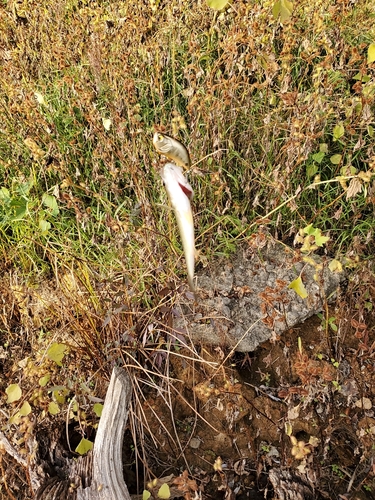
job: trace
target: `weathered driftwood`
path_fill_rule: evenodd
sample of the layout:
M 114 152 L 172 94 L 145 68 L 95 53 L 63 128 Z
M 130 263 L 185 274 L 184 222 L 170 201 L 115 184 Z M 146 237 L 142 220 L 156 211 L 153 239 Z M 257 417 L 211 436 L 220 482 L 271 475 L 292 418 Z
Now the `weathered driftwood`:
M 51 478 L 43 483 L 36 493 L 35 500 L 131 500 L 128 490 L 123 478 L 122 453 L 123 439 L 127 418 L 132 389 L 130 377 L 123 369 L 116 367 L 113 370 L 95 440 L 93 453 L 76 461 L 68 461 L 67 466 L 64 471 L 67 477 L 63 480 L 57 477 Z
M 225 346 L 241 352 L 253 351 L 263 342 L 271 338 L 275 338 L 291 327 L 301 323 L 311 316 L 323 310 L 326 303 L 332 300 L 339 285 L 345 278 L 345 273 L 330 270 L 329 265 L 332 260 L 324 256 L 307 256 L 274 240 L 268 236 L 260 234 L 247 245 L 239 248 L 229 261 L 223 258 L 198 273 L 198 291 L 199 297 L 196 304 L 181 297 L 180 304 L 183 313 L 175 316 L 174 327 L 177 333 L 188 333 L 193 340 L 215 345 Z M 307 293 L 306 299 L 300 296 L 288 285 L 300 276 Z
M 309 479 L 306 474 L 299 473 L 298 471 L 292 471 L 281 468 L 277 469 L 271 469 L 269 472 L 269 479 L 274 489 L 275 498 L 282 500 L 311 500 L 315 498 L 315 494 L 313 484 L 310 477 Z
M 115 367 L 113 370 L 109 387 L 106 396 L 103 410 L 94 444 L 93 457 L 92 484 L 87 489 L 79 488 L 77 492 L 77 500 L 131 500 L 128 490 L 123 477 L 122 454 L 123 437 L 127 420 L 128 408 L 132 390 L 130 378 L 123 369 Z
M 21 456 L 10 443 L 4 434 L 0 431 L 0 450 L 5 452 L 11 456 L 15 461 L 21 465 L 26 469 L 28 469 L 28 461 Z M 29 470 L 29 476 L 32 488 L 35 492 L 40 486 L 40 479 L 37 474 L 33 470 Z

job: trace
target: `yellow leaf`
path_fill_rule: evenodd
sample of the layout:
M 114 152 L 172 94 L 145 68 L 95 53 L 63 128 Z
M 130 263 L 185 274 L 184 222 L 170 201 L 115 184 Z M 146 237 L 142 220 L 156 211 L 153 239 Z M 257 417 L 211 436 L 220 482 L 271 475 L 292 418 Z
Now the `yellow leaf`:
M 62 366 L 61 362 L 65 354 L 67 347 L 65 344 L 53 343 L 50 347 L 47 352 L 47 357 L 51 360 L 55 362 L 58 366 Z
M 170 489 L 168 485 L 169 484 L 164 483 L 160 488 L 157 495 L 159 497 L 157 498 L 165 499 L 169 499 L 170 497 Z
M 334 129 L 333 130 L 333 135 L 334 141 L 336 141 L 342 137 L 345 133 L 345 129 L 341 121 L 339 124 L 335 125 Z
M 274 5 L 272 11 L 274 18 L 277 18 L 280 14 L 280 18 L 281 22 L 285 22 L 286 21 L 291 17 L 293 10 L 293 3 L 288 0 L 277 0 Z
M 35 159 L 39 159 L 43 157 L 44 157 L 45 153 L 32 138 L 28 137 L 24 140 L 24 144 L 28 147 Z
M 55 415 L 59 413 L 60 411 L 60 409 L 57 403 L 53 402 L 50 402 L 48 406 L 48 410 L 51 415 Z
M 331 163 L 337 165 L 341 162 L 342 156 L 343 155 L 337 154 L 333 155 L 330 158 Z
M 292 436 L 292 432 L 293 430 L 292 425 L 288 422 L 286 422 L 285 425 L 285 432 L 288 436 Z
M 75 451 L 81 455 L 83 455 L 85 454 L 93 448 L 93 442 L 90 441 L 84 438 L 82 438 L 80 442 L 76 448 Z
M 51 376 L 49 375 L 51 374 L 48 374 L 44 376 L 39 379 L 39 384 L 41 387 L 45 387 L 49 381 Z
M 99 403 L 95 403 L 93 407 L 93 411 L 94 411 L 97 417 L 101 417 L 103 408 L 103 404 Z
M 215 471 L 222 471 L 222 464 L 223 462 L 220 456 L 218 457 L 217 457 L 214 463 L 213 467 Z
M 151 493 L 149 491 L 145 490 L 144 489 L 142 496 L 142 500 L 147 500 L 151 497 Z
M 373 43 L 369 45 L 368 50 L 368 59 L 367 59 L 369 64 L 370 64 L 375 61 L 375 43 Z
M 66 390 L 56 390 L 54 391 L 53 392 L 53 396 L 57 403 L 62 404 L 64 404 L 66 400 L 66 397 L 65 397 L 68 391 Z
M 310 265 L 315 267 L 316 265 L 316 263 L 314 259 L 308 256 L 304 256 L 303 259 L 303 261 Z
M 206 0 L 209 7 L 215 10 L 221 10 L 228 4 L 228 0 Z
M 107 118 L 102 118 L 102 122 L 105 129 L 105 130 L 109 131 L 111 127 L 112 123 L 111 119 Z
M 47 106 L 47 102 L 45 101 L 44 97 L 41 93 L 37 92 L 34 92 L 35 97 L 38 103 L 42 105 Z
M 32 410 L 30 405 L 26 400 L 21 407 L 19 411 L 20 415 L 22 416 L 26 416 L 30 414 Z
M 308 297 L 308 293 L 307 292 L 300 276 L 298 278 L 294 280 L 289 284 L 288 288 L 293 289 L 300 297 L 304 299 Z
M 328 266 L 331 272 L 342 272 L 343 268 L 341 262 L 336 259 L 333 259 L 329 264 L 329 266 Z
M 9 404 L 20 399 L 22 395 L 22 391 L 19 385 L 17 384 L 10 384 L 5 390 L 6 394 L 8 395 L 7 402 Z
M 18 425 L 21 423 L 22 419 L 22 417 L 19 411 L 18 411 L 9 419 L 9 423 L 11 424 Z

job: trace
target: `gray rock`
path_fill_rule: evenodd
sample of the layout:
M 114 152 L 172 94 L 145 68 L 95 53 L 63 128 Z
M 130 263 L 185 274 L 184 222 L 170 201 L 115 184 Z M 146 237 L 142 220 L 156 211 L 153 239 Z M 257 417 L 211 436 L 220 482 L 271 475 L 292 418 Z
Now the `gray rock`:
M 344 272 L 331 272 L 328 267 L 331 259 L 314 255 L 307 257 L 292 249 L 261 234 L 253 243 L 239 249 L 231 259 L 222 259 L 198 275 L 198 297 L 196 305 L 182 297 L 179 302 L 183 313 L 174 319 L 174 327 L 178 332 L 188 333 L 193 340 L 215 345 L 226 346 L 238 351 L 246 352 L 255 350 L 260 343 L 277 336 L 322 310 L 326 301 L 332 301 L 340 284 L 345 278 Z M 308 295 L 304 300 L 292 289 L 287 286 L 300 275 Z

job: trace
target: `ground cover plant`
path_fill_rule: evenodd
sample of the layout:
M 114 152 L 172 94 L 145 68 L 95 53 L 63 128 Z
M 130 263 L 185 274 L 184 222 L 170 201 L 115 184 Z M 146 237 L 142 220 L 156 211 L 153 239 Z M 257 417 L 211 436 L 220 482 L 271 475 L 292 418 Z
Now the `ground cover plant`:
M 373 449 L 374 419 L 372 405 L 374 338 L 373 304 L 374 296 L 373 240 L 375 189 L 375 119 L 374 13 L 372 1 L 238 1 L 217 11 L 204 2 L 162 1 L 2 1 L 0 21 L 0 127 L 1 383 L 1 430 L 23 457 L 31 457 L 30 440 L 49 432 L 51 441 L 62 442 L 58 429 L 67 422 L 67 453 L 75 453 L 83 438 L 92 443 L 112 365 L 117 363 L 138 374 L 138 398 L 133 404 L 131 471 L 136 470 L 139 491 L 171 469 L 167 452 L 158 457 L 157 420 L 152 402 L 160 391 L 172 420 L 162 425 L 174 443 L 169 452 L 178 456 L 185 498 L 196 493 L 186 474 L 200 485 L 213 476 L 220 489 L 207 486 L 203 496 L 228 495 L 234 489 L 229 472 L 238 478 L 239 492 L 271 490 L 266 471 L 277 462 L 285 466 L 313 473 L 316 498 L 373 498 Z M 289 244 L 334 256 L 338 266 L 350 266 L 347 291 L 343 290 L 335 310 L 325 310 L 314 331 L 319 340 L 295 334 L 280 343 L 288 350 L 284 373 L 273 372 L 265 354 L 254 355 L 247 376 L 251 385 L 276 387 L 286 401 L 289 423 L 295 406 L 324 415 L 315 430 L 295 422 L 285 429 L 271 414 L 275 432 L 272 442 L 252 435 L 251 470 L 239 470 L 239 458 L 220 456 L 212 443 L 212 454 L 198 458 L 180 440 L 199 424 L 197 401 L 209 407 L 221 393 L 232 406 L 240 405 L 235 391 L 245 391 L 231 370 L 246 360 L 229 359 L 213 384 L 210 362 L 226 353 L 207 353 L 203 346 L 180 347 L 182 340 L 169 332 L 174 300 L 186 278 L 179 239 L 159 174 L 160 158 L 151 145 L 155 126 L 182 141 L 188 147 L 193 164 L 188 177 L 195 191 L 194 206 L 199 266 L 206 266 L 218 255 L 230 256 L 236 247 L 260 229 Z M 26 473 L 6 455 L 1 456 L 3 498 L 25 498 Z M 308 227 L 327 238 L 323 247 L 315 248 Z M 180 358 L 193 359 L 189 377 L 181 374 Z M 341 367 L 357 362 L 355 375 L 346 380 Z M 180 408 L 173 407 L 171 393 L 182 398 Z M 237 417 L 233 417 L 231 431 L 238 432 Z M 325 423 L 339 417 L 340 427 Z M 283 441 L 275 459 L 275 442 Z M 178 372 L 186 386 L 175 382 Z M 189 405 L 197 410 L 186 417 Z M 221 450 L 228 449 L 224 437 Z

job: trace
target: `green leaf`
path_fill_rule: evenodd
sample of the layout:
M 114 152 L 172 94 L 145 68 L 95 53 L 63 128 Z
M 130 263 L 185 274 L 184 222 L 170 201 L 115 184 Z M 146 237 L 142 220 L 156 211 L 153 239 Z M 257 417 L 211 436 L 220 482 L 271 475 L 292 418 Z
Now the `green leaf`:
M 274 4 L 272 9 L 272 13 L 275 19 L 277 19 L 280 13 L 280 0 L 277 0 Z
M 342 137 L 345 133 L 345 129 L 342 123 L 340 123 L 336 125 L 333 130 L 333 135 L 334 141 L 336 141 Z
M 144 489 L 142 496 L 142 500 L 147 500 L 151 497 L 151 493 L 149 491 L 145 490 Z
M 4 204 L 9 204 L 11 200 L 11 198 L 10 193 L 8 189 L 4 187 L 3 186 L 0 190 L 0 201 L 6 203 Z
M 50 402 L 48 406 L 48 411 L 51 415 L 55 415 L 59 413 L 60 411 L 60 409 L 57 403 L 55 402 Z
M 306 167 L 306 172 L 308 177 L 314 177 L 317 172 L 319 168 L 317 164 L 316 163 L 312 163 Z
M 308 297 L 308 293 L 307 292 L 300 276 L 298 278 L 294 280 L 289 284 L 288 288 L 293 289 L 300 297 L 304 299 Z
M 367 83 L 371 78 L 370 76 L 366 75 L 361 72 L 358 72 L 353 78 L 354 80 L 361 81 L 363 83 Z
M 67 351 L 67 347 L 65 344 L 53 343 L 50 347 L 47 352 L 47 357 L 51 360 L 55 362 L 58 366 L 62 366 L 62 360 L 64 357 L 66 349 Z
M 46 235 L 50 229 L 51 228 L 51 224 L 47 221 L 43 219 L 40 219 L 39 222 L 39 228 L 41 232 L 42 235 Z
M 227 4 L 228 4 L 228 0 L 206 0 L 209 7 L 215 10 L 220 10 L 224 9 Z
M 66 400 L 66 396 L 68 392 L 67 389 L 63 388 L 62 390 L 57 390 L 53 391 L 53 396 L 57 403 L 64 404 Z
M 22 390 L 18 384 L 10 384 L 5 390 L 6 393 L 8 397 L 6 402 L 9 404 L 13 402 L 17 401 L 21 398 L 22 394 Z
M 103 404 L 99 403 L 95 403 L 93 407 L 93 411 L 94 411 L 97 417 L 101 417 L 103 408 Z
M 375 61 L 375 43 L 373 43 L 369 45 L 368 49 L 368 53 L 367 62 L 370 64 Z
M 330 159 L 331 163 L 335 165 L 337 165 L 341 162 L 342 156 L 341 154 L 336 154 L 330 157 Z
M 15 215 L 10 218 L 13 221 L 19 220 L 23 218 L 27 211 L 27 200 L 23 198 L 12 198 L 10 203 L 10 207 L 14 209 L 14 213 Z
M 322 235 L 320 230 L 318 229 L 316 234 L 315 235 L 315 243 L 318 247 L 322 247 L 330 238 Z
M 22 405 L 19 411 L 20 415 L 22 416 L 26 416 L 30 414 L 32 410 L 30 405 L 26 400 Z
M 165 499 L 169 499 L 170 497 L 170 489 L 167 483 L 164 483 L 160 488 L 157 494 L 158 498 Z
M 31 180 L 29 181 L 28 181 L 18 185 L 16 191 L 19 195 L 26 197 L 29 193 L 34 184 L 35 183 Z
M 57 202 L 55 196 L 44 193 L 42 197 L 42 203 L 51 210 L 52 215 L 55 216 L 59 214 L 59 210 Z
M 276 20 L 280 14 L 280 21 L 283 22 L 287 21 L 291 16 L 293 11 L 293 3 L 288 0 L 277 0 L 274 5 L 272 10 L 272 14 Z
M 84 438 L 82 438 L 80 442 L 76 448 L 75 451 L 81 455 L 83 455 L 90 451 L 93 447 L 93 442 L 90 441 Z
M 314 225 L 310 224 L 304 228 L 303 229 L 304 233 L 308 235 L 312 235 L 314 234 L 316 230 L 313 226 Z
M 312 157 L 313 160 L 320 164 L 324 158 L 325 154 L 325 152 L 324 151 L 320 151 L 320 152 L 313 154 Z

